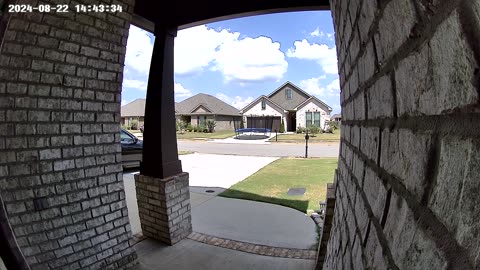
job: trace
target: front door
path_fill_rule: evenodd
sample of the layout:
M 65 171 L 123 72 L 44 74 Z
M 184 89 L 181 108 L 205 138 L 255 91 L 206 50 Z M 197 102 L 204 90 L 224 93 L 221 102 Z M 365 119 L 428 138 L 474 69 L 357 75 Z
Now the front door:
M 289 112 L 288 115 L 288 120 L 289 118 L 288 124 L 287 131 L 296 131 L 296 112 Z

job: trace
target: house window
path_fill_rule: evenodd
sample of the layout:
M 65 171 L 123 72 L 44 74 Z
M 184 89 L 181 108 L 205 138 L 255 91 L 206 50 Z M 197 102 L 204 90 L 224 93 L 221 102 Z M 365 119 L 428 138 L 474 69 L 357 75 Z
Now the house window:
M 321 115 L 320 117 L 320 112 L 314 112 L 314 120 L 313 124 L 318 127 L 320 127 L 320 121 Z
M 309 127 L 312 123 L 312 112 L 307 112 L 305 113 L 306 115 L 306 125 L 304 126 Z
M 288 100 L 292 99 L 292 90 L 288 88 L 287 90 L 286 88 L 286 99 Z
M 206 124 L 206 116 L 198 116 L 198 126 L 205 126 Z
M 266 100 L 264 99 L 262 99 L 261 105 L 261 109 L 264 110 L 266 109 Z
M 306 112 L 306 127 L 308 127 L 312 125 L 319 127 L 320 127 L 320 125 L 321 117 L 320 112 Z

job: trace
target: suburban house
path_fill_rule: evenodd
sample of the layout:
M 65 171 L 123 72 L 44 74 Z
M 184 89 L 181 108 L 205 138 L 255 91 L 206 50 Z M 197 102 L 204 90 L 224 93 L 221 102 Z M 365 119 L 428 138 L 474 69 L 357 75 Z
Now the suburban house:
M 235 125 L 234 121 L 240 122 L 242 118 L 239 110 L 232 106 L 213 96 L 206 94 L 200 93 L 175 104 L 175 111 L 176 119 L 184 122 L 189 123 L 193 126 L 198 126 L 205 125 L 207 120 L 216 120 L 216 125 L 215 130 L 234 130 Z
M 143 99 L 139 98 L 121 107 L 121 125 L 130 127 L 132 122 L 132 121 L 136 120 L 138 124 L 138 128 L 144 125 L 145 99 Z
M 272 131 L 276 130 L 280 131 L 281 122 L 284 121 L 285 131 L 296 131 L 297 127 L 306 127 L 312 125 L 325 129 L 325 122 L 330 120 L 330 115 L 332 108 L 322 101 L 314 96 L 307 93 L 303 90 L 292 83 L 288 81 L 282 85 L 267 96 L 263 95 L 256 99 L 240 111 L 243 116 L 243 120 L 247 128 L 263 128 L 264 121 L 261 120 L 267 116 L 273 117 Z
M 342 118 L 341 115 L 342 114 L 335 114 L 331 116 L 331 120 L 334 121 L 338 122 L 340 123 Z

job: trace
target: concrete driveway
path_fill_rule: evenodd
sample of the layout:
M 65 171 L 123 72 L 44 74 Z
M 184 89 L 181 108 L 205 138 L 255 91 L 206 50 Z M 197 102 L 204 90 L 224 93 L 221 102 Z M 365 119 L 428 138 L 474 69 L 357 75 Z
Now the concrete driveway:
M 213 187 L 228 188 L 236 183 L 245 179 L 265 166 L 278 159 L 275 157 L 264 157 L 244 156 L 224 155 L 204 154 L 194 153 L 196 154 L 184 155 L 180 155 L 179 157 L 182 162 L 183 170 L 190 174 L 190 186 L 207 187 Z

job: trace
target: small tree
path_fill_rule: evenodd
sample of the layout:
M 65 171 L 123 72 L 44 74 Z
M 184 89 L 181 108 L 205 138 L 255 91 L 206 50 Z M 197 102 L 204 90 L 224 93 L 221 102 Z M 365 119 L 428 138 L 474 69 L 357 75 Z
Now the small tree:
M 281 123 L 279 133 L 284 133 L 285 131 L 285 127 L 284 120 L 283 117 Z
M 215 131 L 216 121 L 214 120 L 210 120 L 210 119 L 206 121 L 206 123 L 207 129 L 209 133 L 213 133 Z
M 243 129 L 244 127 L 244 125 L 243 116 L 240 122 L 240 128 Z
M 138 120 L 132 120 L 130 124 L 130 129 L 133 130 L 137 130 L 138 128 Z
M 182 134 L 184 133 L 187 126 L 187 122 L 186 124 L 185 122 L 180 120 L 181 121 L 177 121 L 177 131 L 178 131 Z

